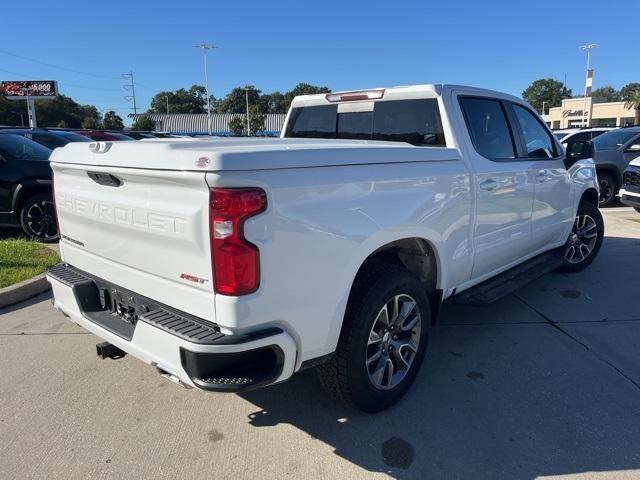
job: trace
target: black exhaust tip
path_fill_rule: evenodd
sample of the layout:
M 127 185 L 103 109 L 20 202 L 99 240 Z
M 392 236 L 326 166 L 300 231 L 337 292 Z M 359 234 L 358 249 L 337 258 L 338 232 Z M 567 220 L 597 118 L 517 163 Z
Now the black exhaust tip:
M 103 342 L 96 344 L 96 349 L 97 355 L 103 359 L 109 358 L 114 359 L 118 359 L 123 358 L 127 353 L 113 345 L 108 342 Z

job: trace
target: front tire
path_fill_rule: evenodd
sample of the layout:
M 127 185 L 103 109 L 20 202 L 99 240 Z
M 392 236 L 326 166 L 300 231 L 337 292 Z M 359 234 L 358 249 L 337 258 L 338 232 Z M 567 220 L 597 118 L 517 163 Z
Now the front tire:
M 616 200 L 616 194 L 618 191 L 617 181 L 611 173 L 605 172 L 597 172 L 600 195 L 599 196 L 599 207 L 608 207 L 614 204 Z
M 58 240 L 58 235 L 55 208 L 51 194 L 41 193 L 28 197 L 22 206 L 20 213 L 20 220 L 22 228 L 26 235 L 31 239 L 46 243 L 52 243 Z
M 563 263 L 559 269 L 561 271 L 570 273 L 580 271 L 590 265 L 597 255 L 601 247 L 604 235 L 604 222 L 601 214 L 598 208 L 591 203 L 584 202 L 579 205 L 572 229 L 568 239 L 562 251 L 563 259 Z
M 429 302 L 425 289 L 418 278 L 406 269 L 392 264 L 372 263 L 359 276 L 350 297 L 337 349 L 332 358 L 318 368 L 320 381 L 327 390 L 340 400 L 354 407 L 367 412 L 378 412 L 395 404 L 407 391 L 415 379 L 425 355 L 431 318 Z

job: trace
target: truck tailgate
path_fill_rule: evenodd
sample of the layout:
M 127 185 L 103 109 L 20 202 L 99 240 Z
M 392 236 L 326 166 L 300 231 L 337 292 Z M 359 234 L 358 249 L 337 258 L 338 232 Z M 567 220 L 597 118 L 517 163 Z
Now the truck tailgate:
M 53 162 L 55 199 L 61 236 L 61 250 L 64 261 L 77 268 L 91 273 L 129 290 L 211 321 L 215 321 L 209 237 L 208 213 L 209 193 L 204 172 L 127 168 L 112 166 L 92 166 Z

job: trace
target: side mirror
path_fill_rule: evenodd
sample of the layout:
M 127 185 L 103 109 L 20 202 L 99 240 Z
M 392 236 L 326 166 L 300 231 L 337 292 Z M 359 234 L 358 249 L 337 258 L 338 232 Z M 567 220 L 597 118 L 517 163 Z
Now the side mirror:
M 640 144 L 638 143 L 634 144 L 633 144 L 628 147 L 627 147 L 626 151 L 629 152 L 640 152 Z
M 569 140 L 566 145 L 566 151 L 565 166 L 567 169 L 572 165 L 578 161 L 584 159 L 593 158 L 594 152 L 594 148 L 592 142 L 588 141 L 583 141 L 579 140 L 573 141 Z

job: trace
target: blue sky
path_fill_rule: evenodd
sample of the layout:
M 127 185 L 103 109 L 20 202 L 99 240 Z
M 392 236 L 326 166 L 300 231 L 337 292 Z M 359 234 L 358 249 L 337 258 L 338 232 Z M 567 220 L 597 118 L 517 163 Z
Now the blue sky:
M 583 90 L 586 57 L 577 45 L 594 42 L 600 44 L 593 54 L 594 86 L 612 85 L 617 88 L 640 79 L 640 46 L 635 25 L 640 17 L 640 2 L 635 0 L 475 1 L 346 2 L 257 1 L 125 1 L 93 2 L 70 0 L 59 2 L 29 0 L 25 20 L 14 9 L 9 22 L 6 15 L 0 29 L 0 79 L 58 79 L 61 91 L 81 103 L 90 103 L 105 111 L 113 108 L 124 118 L 131 108 L 124 96 L 122 73 L 133 71 L 137 86 L 138 105 L 146 109 L 153 93 L 203 83 L 202 54 L 191 45 L 206 42 L 220 46 L 209 54 L 210 92 L 218 98 L 237 85 L 254 84 L 264 92 L 289 90 L 299 82 L 325 85 L 335 90 L 423 83 L 459 83 L 495 89 L 518 95 L 536 78 L 549 77 L 565 80 L 575 94 Z

